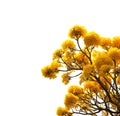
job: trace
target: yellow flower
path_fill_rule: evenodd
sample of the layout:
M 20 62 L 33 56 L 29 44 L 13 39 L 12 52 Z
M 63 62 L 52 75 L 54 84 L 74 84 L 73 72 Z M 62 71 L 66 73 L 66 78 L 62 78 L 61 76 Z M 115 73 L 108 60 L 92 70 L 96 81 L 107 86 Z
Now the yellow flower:
M 89 77 L 92 72 L 93 74 L 94 70 L 94 66 L 89 64 L 87 66 L 86 64 L 83 68 L 83 72 L 84 76 Z
M 65 85 L 69 83 L 70 80 L 69 73 L 63 73 L 61 77 L 62 77 L 62 81 Z
M 90 32 L 86 34 L 84 38 L 84 42 L 87 47 L 92 46 L 98 46 L 100 43 L 100 37 L 97 33 L 93 32 Z
M 64 53 L 62 49 L 56 49 L 53 54 L 53 60 L 57 58 L 60 58 L 63 54 Z
M 72 62 L 73 64 L 74 59 L 72 58 L 72 54 L 70 54 L 67 52 L 65 52 L 64 56 L 62 58 L 66 64 L 65 67 L 73 67 Z
M 62 66 L 61 65 L 61 64 L 54 61 L 51 63 L 51 64 L 46 66 L 41 69 L 41 71 L 44 77 L 51 79 L 57 78 L 56 77 L 57 72 L 58 74 L 58 67 Z
M 86 90 L 90 90 L 92 92 L 100 92 L 101 91 L 101 87 L 98 82 L 94 81 L 89 81 L 89 80 L 85 82 L 84 83 L 84 89 Z
M 84 37 L 84 36 L 87 32 L 87 31 L 84 26 L 83 26 L 76 25 L 72 27 L 69 31 L 68 36 L 71 38 L 75 39 L 79 39 L 80 37 Z
M 76 46 L 74 42 L 71 40 L 66 40 L 62 43 L 61 47 L 62 45 L 63 50 L 71 49 L 75 49 L 75 45 Z
M 97 57 L 95 61 L 95 65 L 98 70 L 100 69 L 102 65 L 109 65 L 113 66 L 113 62 L 111 58 L 106 54 L 104 52 L 102 53 Z
M 62 65 L 56 61 L 52 61 L 52 64 L 51 62 L 50 66 L 54 72 L 58 72 L 58 68 Z
M 59 107 L 58 107 L 56 112 L 57 116 L 66 116 L 64 115 L 68 116 L 72 116 L 72 115 L 68 110 L 67 108 Z
M 113 36 L 112 42 L 112 46 L 115 47 L 120 48 L 120 36 L 115 36 L 114 38 Z
M 68 92 L 74 94 L 75 96 L 79 96 L 79 94 L 83 93 L 83 89 L 79 86 L 75 85 L 73 85 L 68 88 Z
M 66 58 L 67 60 L 70 59 L 68 60 L 73 61 L 74 52 L 69 51 L 65 51 L 64 54 L 65 55 L 61 58 Z
M 44 77 L 51 79 L 57 78 L 56 77 L 56 73 L 55 73 L 50 65 L 43 67 L 41 71 Z
M 102 76 L 106 75 L 108 73 L 112 67 L 111 65 L 102 65 L 99 70 L 99 75 Z
M 81 52 L 78 53 L 77 52 L 74 56 L 74 59 L 77 64 L 81 66 L 85 65 L 89 63 L 89 59 Z
M 108 52 L 108 55 L 114 60 L 119 60 L 120 58 L 120 50 L 117 48 L 110 48 Z
M 76 103 L 78 102 L 79 98 L 71 93 L 70 93 L 66 95 L 64 101 L 65 106 L 68 108 L 76 107 Z
M 93 64 L 95 61 L 98 57 L 101 52 L 100 50 L 93 50 L 91 54 L 91 57 Z
M 110 38 L 102 37 L 101 38 L 100 44 L 104 49 L 108 49 L 111 45 L 111 39 Z

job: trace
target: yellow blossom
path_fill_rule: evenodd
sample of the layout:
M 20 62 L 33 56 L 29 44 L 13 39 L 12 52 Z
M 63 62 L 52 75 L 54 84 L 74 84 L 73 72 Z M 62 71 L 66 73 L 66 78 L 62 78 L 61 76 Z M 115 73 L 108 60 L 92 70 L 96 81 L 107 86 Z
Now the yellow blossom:
M 72 59 L 65 57 L 61 58 L 64 60 L 65 64 L 62 66 L 65 68 L 72 68 L 73 66 L 71 61 L 74 61 Z
M 115 36 L 114 38 L 113 36 L 112 42 L 112 46 L 115 47 L 120 48 L 120 36 Z
M 66 58 L 72 61 L 73 60 L 74 52 L 69 51 L 65 51 L 63 58 L 65 57 Z
M 90 74 L 94 72 L 94 66 L 90 64 L 86 65 L 83 67 L 83 70 L 84 76 L 89 77 L 90 75 Z
M 68 110 L 67 108 L 59 107 L 58 107 L 56 112 L 57 116 L 63 116 L 67 115 L 68 116 L 72 116 L 72 115 Z
M 97 59 L 101 52 L 98 50 L 93 50 L 91 54 L 91 58 L 93 63 L 94 63 L 96 59 Z
M 102 53 L 96 58 L 95 63 L 96 68 L 99 70 L 102 65 L 109 65 L 113 66 L 113 62 L 111 58 L 105 53 L 104 52 Z
M 86 34 L 84 38 L 84 42 L 87 47 L 92 46 L 98 46 L 100 43 L 100 37 L 97 33 L 93 32 L 90 32 Z
M 74 52 L 69 51 L 65 51 L 64 56 L 63 54 L 62 59 L 66 64 L 66 66 L 73 67 L 74 57 L 73 59 L 74 53 Z
M 70 38 L 79 39 L 80 37 L 84 37 L 84 36 L 87 32 L 87 31 L 84 26 L 82 26 L 76 25 L 72 27 L 69 31 L 68 35 Z
M 77 64 L 81 66 L 85 65 L 89 63 L 89 59 L 81 52 L 78 53 L 77 52 L 74 56 L 74 59 Z
M 111 39 L 106 37 L 101 37 L 100 45 L 105 49 L 108 49 L 111 45 Z
M 76 103 L 78 102 L 79 98 L 71 93 L 70 93 L 66 95 L 64 101 L 65 106 L 68 108 L 76 107 Z
M 61 45 L 63 50 L 71 49 L 75 49 L 75 45 L 76 46 L 74 42 L 73 41 L 68 39 L 69 40 L 65 40 L 62 44 L 63 45 Z
M 70 80 L 69 73 L 63 73 L 61 77 L 62 77 L 62 81 L 65 85 L 69 83 Z
M 89 81 L 89 80 L 85 82 L 84 83 L 84 89 L 89 90 L 92 92 L 100 92 L 101 91 L 101 87 L 98 82 L 94 81 Z
M 102 65 L 99 70 L 99 75 L 102 76 L 103 76 L 109 73 L 109 72 L 112 67 L 111 65 Z
M 62 65 L 56 61 L 52 61 L 52 63 L 50 64 L 54 72 L 58 72 L 58 68 Z
M 48 66 L 43 67 L 41 71 L 42 71 L 43 76 L 47 78 L 52 79 L 56 78 L 56 73 L 55 73 L 50 65 L 46 65 Z
M 53 60 L 57 58 L 60 58 L 63 54 L 64 53 L 62 49 L 56 49 L 53 54 Z
M 73 85 L 68 88 L 68 92 L 73 94 L 77 96 L 79 96 L 82 92 L 83 94 L 83 90 L 80 86 L 74 85 Z
M 52 79 L 56 78 L 56 74 L 58 73 L 58 67 L 62 66 L 60 64 L 60 63 L 55 62 L 54 60 L 51 64 L 46 66 L 41 69 L 43 76 L 47 78 Z
M 114 60 L 119 60 L 120 58 L 120 50 L 117 48 L 110 48 L 108 52 L 108 55 Z

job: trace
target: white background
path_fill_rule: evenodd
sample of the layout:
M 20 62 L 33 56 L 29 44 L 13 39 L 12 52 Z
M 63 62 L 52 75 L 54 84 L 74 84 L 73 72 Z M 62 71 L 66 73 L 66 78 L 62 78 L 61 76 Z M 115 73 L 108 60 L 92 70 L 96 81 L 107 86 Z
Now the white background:
M 76 24 L 84 25 L 90 31 L 94 30 L 104 36 L 109 36 L 120 35 L 120 13 L 119 0 L 0 0 L 0 116 L 56 116 L 55 111 L 57 106 L 63 105 L 63 99 L 66 92 L 66 86 L 60 83 L 61 80 L 59 76 L 58 79 L 51 81 L 42 77 L 40 70 L 43 66 L 49 64 L 51 60 L 52 53 L 55 49 L 60 47 L 61 43 L 67 38 L 67 33 L 70 27 Z

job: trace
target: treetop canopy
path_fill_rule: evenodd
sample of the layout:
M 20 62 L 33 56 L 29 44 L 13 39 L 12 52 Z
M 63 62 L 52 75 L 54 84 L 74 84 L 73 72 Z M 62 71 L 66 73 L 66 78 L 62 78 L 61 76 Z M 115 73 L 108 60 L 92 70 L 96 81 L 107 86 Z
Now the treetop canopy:
M 50 79 L 61 78 L 62 81 L 65 85 L 70 83 L 69 82 L 73 80 L 71 79 L 78 78 L 79 80 L 79 85 L 73 85 L 68 88 L 68 93 L 65 97 L 64 101 L 65 107 L 58 107 L 57 112 L 56 112 L 58 116 L 72 116 L 75 114 L 90 115 L 94 116 L 100 113 L 105 116 L 119 116 L 120 114 L 120 36 L 116 36 L 112 38 L 108 37 L 104 37 L 95 32 L 88 32 L 86 28 L 83 26 L 75 25 L 69 30 L 68 35 L 69 38 L 66 40 L 61 44 L 61 48 L 56 49 L 53 53 L 52 61 L 51 64 L 50 64 L 46 66 L 41 69 L 43 76 Z M 57 74 L 59 73 L 60 75 Z

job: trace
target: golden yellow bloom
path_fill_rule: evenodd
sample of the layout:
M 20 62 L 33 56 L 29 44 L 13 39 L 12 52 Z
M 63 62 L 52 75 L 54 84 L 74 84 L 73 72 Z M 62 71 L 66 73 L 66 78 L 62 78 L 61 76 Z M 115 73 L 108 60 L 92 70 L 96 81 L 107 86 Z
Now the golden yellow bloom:
M 62 77 L 62 81 L 65 85 L 69 83 L 70 80 L 69 73 L 63 73 L 61 77 Z
M 60 64 L 60 63 L 55 62 L 54 60 L 51 64 L 46 66 L 41 69 L 43 76 L 47 78 L 52 79 L 56 78 L 56 74 L 58 73 L 58 67 L 62 66 Z
M 43 76 L 47 78 L 52 79 L 56 78 L 56 73 L 55 73 L 50 65 L 43 67 L 41 71 L 42 71 Z
M 94 63 L 96 59 L 97 59 L 101 52 L 98 50 L 93 50 L 91 54 L 91 58 L 93 63 Z
M 111 39 L 110 38 L 102 37 L 101 38 L 100 44 L 104 49 L 108 49 L 111 45 Z
M 114 60 L 119 60 L 120 58 L 120 50 L 117 48 L 110 48 L 108 52 L 108 55 Z
M 57 58 L 60 58 L 63 54 L 64 53 L 62 49 L 56 49 L 53 54 L 53 60 Z
M 102 65 L 109 65 L 113 66 L 113 62 L 111 58 L 106 54 L 105 53 L 101 53 L 98 57 L 97 59 L 96 57 L 95 64 L 96 68 L 99 70 Z
M 66 61 L 68 62 L 72 61 L 71 62 L 73 61 L 74 52 L 70 51 L 66 51 L 65 50 L 64 55 L 62 58 L 65 60 L 69 60 L 70 61 Z
M 100 43 L 100 37 L 97 33 L 93 32 L 90 32 L 86 34 L 84 38 L 84 42 L 87 47 L 92 46 L 98 46 Z
M 62 65 L 56 61 L 52 61 L 52 63 L 50 64 L 54 72 L 58 72 L 58 68 Z
M 83 88 L 80 88 L 82 87 L 75 85 L 73 85 L 68 88 L 68 92 L 74 94 L 75 96 L 79 96 L 79 94 L 83 93 Z
M 98 82 L 94 81 L 89 81 L 89 80 L 85 82 L 84 83 L 84 89 L 86 90 L 90 90 L 92 92 L 100 92 L 101 91 L 101 87 Z
M 67 108 L 59 107 L 58 107 L 56 112 L 57 116 L 63 116 L 67 115 L 68 116 L 72 116 L 72 115 L 68 110 Z
M 93 74 L 94 70 L 94 66 L 89 64 L 87 66 L 86 64 L 83 68 L 83 70 L 84 76 L 89 77 L 92 72 Z
M 89 59 L 81 52 L 78 53 L 77 52 L 74 56 L 74 59 L 77 64 L 81 66 L 85 65 L 89 63 Z
M 113 36 L 112 42 L 112 46 L 115 47 L 120 48 L 120 36 L 115 36 L 114 38 Z
M 63 45 L 61 45 L 63 50 L 71 49 L 75 49 L 75 45 L 76 46 L 74 42 L 71 40 L 66 40 L 61 44 Z
M 76 107 L 76 103 L 78 102 L 79 98 L 71 93 L 70 93 L 66 95 L 64 101 L 65 106 L 68 108 Z
M 68 36 L 71 38 L 75 39 L 79 39 L 80 37 L 84 37 L 84 36 L 87 32 L 87 31 L 84 26 L 83 26 L 76 25 L 72 27 L 69 31 Z
M 112 67 L 111 65 L 102 65 L 99 70 L 99 75 L 102 76 L 106 75 L 108 73 Z
M 76 66 L 74 62 L 75 60 L 74 61 L 74 56 L 75 52 L 73 51 L 74 52 L 67 50 L 69 51 L 65 51 L 63 57 L 62 55 L 62 59 L 65 63 L 66 64 L 62 66 L 65 66 L 66 68 L 70 67 L 68 68 L 75 68 Z

